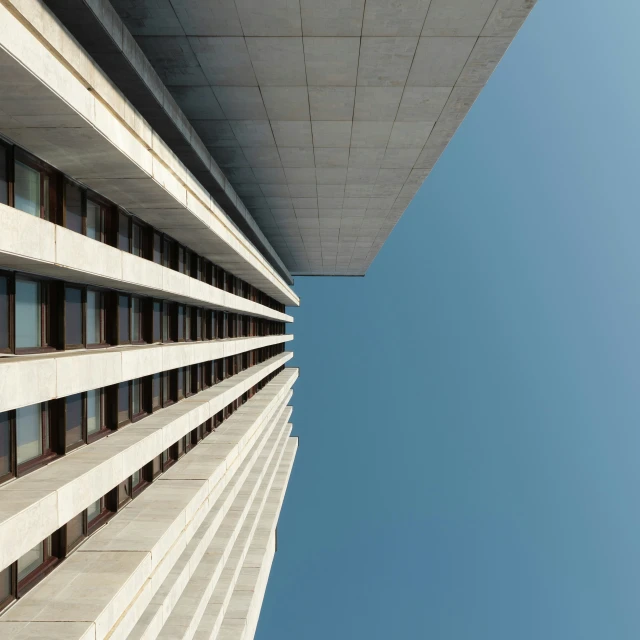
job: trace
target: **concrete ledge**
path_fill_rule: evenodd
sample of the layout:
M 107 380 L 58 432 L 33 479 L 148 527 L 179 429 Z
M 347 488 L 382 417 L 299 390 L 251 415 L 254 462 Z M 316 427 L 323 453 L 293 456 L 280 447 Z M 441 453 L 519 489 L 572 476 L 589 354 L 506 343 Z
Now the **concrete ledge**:
M 222 309 L 285 322 L 294 322 L 291 316 L 210 285 L 168 268 L 97 241 L 55 224 L 35 217 L 9 206 L 0 204 L 0 265 L 15 269 L 81 283 L 113 288 L 141 295 L 152 296 L 217 309 Z
M 290 355 L 277 357 L 245 371 L 171 407 L 160 411 L 97 442 L 82 448 L 22 478 L 17 479 L 0 488 L 0 568 L 6 567 L 38 543 L 193 429 L 212 416 L 286 361 Z M 255 408 L 266 408 L 281 401 L 291 388 L 298 374 L 297 369 L 289 369 L 280 373 L 261 391 L 229 418 L 213 436 L 212 442 L 242 448 L 253 434 L 253 430 L 233 431 L 233 424 Z
M 267 260 L 227 217 L 210 195 L 152 130 L 142 117 L 113 85 L 46 6 L 36 0 L 25 0 L 0 6 L 0 111 L 4 113 L 0 125 L 3 133 L 39 157 L 155 226 L 168 231 L 178 240 L 264 291 L 284 304 L 299 305 L 299 299 Z
M 102 349 L 53 352 L 54 353 L 0 358 L 0 412 L 106 386 L 163 371 L 235 355 L 259 348 L 289 342 L 294 338 L 290 335 L 273 336 L 178 343 L 114 347 Z

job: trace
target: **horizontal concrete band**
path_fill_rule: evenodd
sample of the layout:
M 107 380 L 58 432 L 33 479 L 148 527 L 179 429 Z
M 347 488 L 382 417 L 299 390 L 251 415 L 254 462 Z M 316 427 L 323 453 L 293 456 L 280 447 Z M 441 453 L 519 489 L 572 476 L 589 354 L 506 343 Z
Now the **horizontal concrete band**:
M 56 635 L 65 628 L 64 638 L 103 638 L 108 634 L 111 639 L 136 637 L 135 630 L 130 634 L 134 621 L 142 619 L 148 608 L 157 603 L 168 607 L 167 615 L 205 559 L 211 547 L 227 547 L 234 542 L 239 524 L 246 518 L 260 488 L 275 476 L 272 460 L 284 451 L 290 427 L 286 422 L 291 410 L 280 404 L 275 411 L 255 423 L 255 411 L 239 420 L 231 430 L 247 430 L 248 425 L 256 427 L 252 440 L 234 457 L 234 451 L 224 453 L 211 446 L 198 447 L 173 466 L 171 478 L 166 474 L 110 521 L 108 525 L 83 544 L 78 551 L 0 619 L 0 630 L 12 629 L 18 621 L 38 625 L 48 621 Z M 197 450 L 201 452 L 198 473 L 190 473 L 185 467 Z M 210 444 L 211 435 L 200 444 Z M 226 461 L 226 468 L 220 475 L 220 468 Z
M 215 637 L 227 640 L 234 638 L 250 640 L 254 637 L 268 578 L 276 549 L 275 538 L 275 531 L 298 445 L 298 438 L 289 438 L 286 443 L 280 466 L 275 476 L 273 484 L 255 531 L 243 554 L 243 549 L 234 549 L 228 563 L 226 580 L 221 580 L 208 603 L 197 630 L 193 636 L 193 640 L 208 640 Z
M 0 204 L 0 266 L 82 283 L 118 289 L 141 295 L 150 296 L 216 309 L 221 309 L 286 322 L 294 322 L 291 316 L 223 290 L 176 271 L 95 240 L 45 220 L 38 218 L 6 205 Z
M 288 356 L 279 356 L 224 381 L 212 388 L 160 411 L 97 442 L 84 447 L 29 475 L 15 480 L 0 488 L 0 568 L 6 567 L 26 552 L 180 439 L 219 411 L 285 362 Z M 267 412 L 285 399 L 298 375 L 297 369 L 287 369 L 274 378 L 269 384 L 228 419 L 238 415 L 231 425 L 256 408 Z M 220 430 L 212 441 L 219 445 L 242 448 L 253 435 L 252 429 L 224 440 L 226 428 Z
M 228 218 L 211 196 L 193 176 L 46 7 L 37 0 L 27 0 L 18 4 L 10 2 L 0 6 L 0 131 L 42 159 L 158 228 L 167 232 L 181 242 L 285 304 L 298 305 L 299 299 L 265 258 Z
M 102 387 L 172 369 L 244 353 L 251 350 L 292 341 L 293 335 L 272 336 L 177 343 L 114 347 L 102 349 L 55 352 L 48 354 L 0 358 L 0 412 L 13 409 Z

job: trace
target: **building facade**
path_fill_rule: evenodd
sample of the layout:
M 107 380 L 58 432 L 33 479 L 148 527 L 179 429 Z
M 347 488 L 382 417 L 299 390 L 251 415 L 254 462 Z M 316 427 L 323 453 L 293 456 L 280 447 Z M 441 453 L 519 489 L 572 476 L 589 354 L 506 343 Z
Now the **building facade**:
M 532 0 L 339 0 L 205 2 L 201 0 L 1 0 L 0 5 L 0 636 L 3 640 L 141 638 L 250 640 L 254 635 L 276 544 L 276 525 L 297 449 L 289 405 L 299 370 L 290 366 L 293 317 L 286 310 L 301 303 L 292 289 L 294 275 L 362 275 L 432 167 L 531 8 Z

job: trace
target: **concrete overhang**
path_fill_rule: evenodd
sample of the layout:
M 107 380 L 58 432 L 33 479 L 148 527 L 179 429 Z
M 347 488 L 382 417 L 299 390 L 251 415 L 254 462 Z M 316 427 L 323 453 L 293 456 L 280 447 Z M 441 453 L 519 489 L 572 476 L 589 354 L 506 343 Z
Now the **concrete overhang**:
M 455 132 L 527 16 L 536 0 L 273 0 L 112 0 L 124 28 L 107 0 L 45 0 L 55 8 L 86 47 L 108 69 L 113 68 L 91 26 L 83 39 L 88 6 L 104 32 L 132 34 L 140 48 L 126 47 L 130 61 L 143 56 L 143 65 L 151 64 L 214 159 L 289 270 L 295 275 L 363 275 Z M 131 101 L 136 101 L 136 84 L 126 81 Z
M 206 190 L 45 6 L 35 0 L 28 0 L 19 4 L 0 4 L 0 132 L 52 165 L 153 225 L 169 233 L 181 242 L 264 291 L 283 304 L 298 306 L 299 299 L 269 262 L 229 219 Z

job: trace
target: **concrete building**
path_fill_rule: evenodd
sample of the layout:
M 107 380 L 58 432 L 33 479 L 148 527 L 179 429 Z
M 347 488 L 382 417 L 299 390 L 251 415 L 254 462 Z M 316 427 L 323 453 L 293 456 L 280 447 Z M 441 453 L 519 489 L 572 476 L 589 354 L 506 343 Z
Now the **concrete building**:
M 292 318 L 285 308 L 300 305 L 292 288 L 294 275 L 362 275 L 436 161 L 532 7 L 530 0 L 117 0 L 1 0 L 0 5 L 0 639 L 253 638 L 276 544 L 276 525 L 297 448 L 290 421 L 292 388 L 299 371 L 289 365 Z

